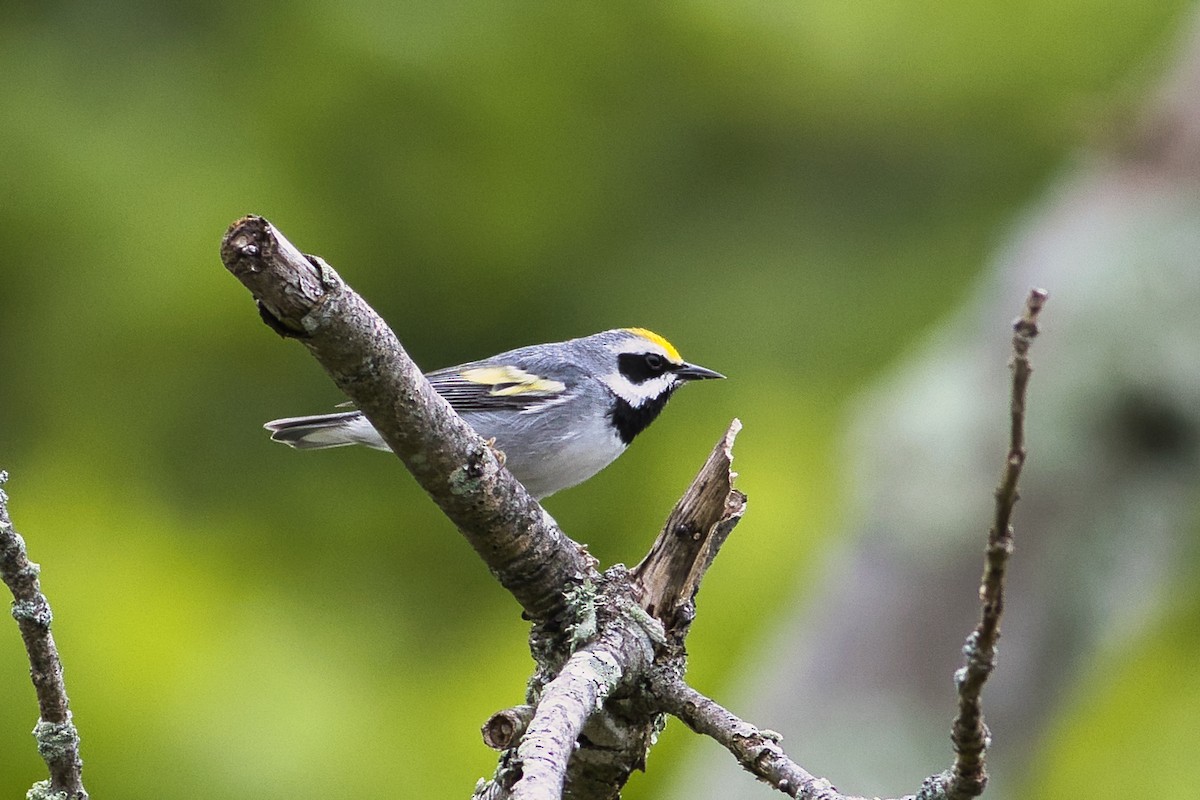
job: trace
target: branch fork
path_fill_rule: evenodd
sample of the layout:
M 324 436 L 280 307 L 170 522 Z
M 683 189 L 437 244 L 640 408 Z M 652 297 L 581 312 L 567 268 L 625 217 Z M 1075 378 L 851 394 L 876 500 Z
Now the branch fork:
M 789 796 L 825 800 L 846 799 L 825 780 L 810 775 L 784 753 L 778 734 L 755 728 L 684 683 L 685 640 L 695 613 L 695 598 L 707 570 L 746 509 L 746 496 L 733 487 L 732 448 L 741 423 L 734 420 L 670 515 L 645 559 L 630 571 L 618 566 L 601 573 L 584 547 L 567 537 L 507 470 L 493 448 L 464 423 L 428 383 L 384 321 L 319 258 L 303 255 L 263 218 L 249 215 L 232 224 L 221 244 L 224 265 L 253 293 L 265 321 L 278 333 L 301 342 L 380 433 L 423 488 L 455 524 L 534 624 L 530 642 L 537 666 L 524 704 L 497 712 L 483 727 L 484 742 L 502 751 L 494 777 L 477 785 L 473 798 L 533 800 L 616 798 L 633 769 L 639 769 L 666 713 L 724 745 L 746 769 Z M 986 784 L 984 758 L 988 737 L 978 696 L 993 666 L 1003 604 L 1003 579 L 1013 540 L 1009 521 L 1024 456 L 1024 400 L 1029 371 L 1027 353 L 1046 294 L 1035 289 L 1014 329 L 1012 433 L 987 552 L 981 590 L 982 620 L 965 647 L 966 665 L 955 675 L 960 710 L 953 726 L 954 762 L 950 770 L 930 777 L 912 798 L 961 800 L 979 795 Z

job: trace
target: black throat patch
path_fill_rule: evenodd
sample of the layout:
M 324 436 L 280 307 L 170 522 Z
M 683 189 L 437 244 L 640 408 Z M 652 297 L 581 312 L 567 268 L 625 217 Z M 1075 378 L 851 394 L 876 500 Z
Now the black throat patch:
M 658 396 L 646 401 L 639 406 L 634 406 L 622 398 L 616 397 L 616 402 L 610 414 L 611 418 L 619 436 L 625 445 L 629 445 L 635 437 L 653 422 L 663 409 L 673 392 L 673 388 Z

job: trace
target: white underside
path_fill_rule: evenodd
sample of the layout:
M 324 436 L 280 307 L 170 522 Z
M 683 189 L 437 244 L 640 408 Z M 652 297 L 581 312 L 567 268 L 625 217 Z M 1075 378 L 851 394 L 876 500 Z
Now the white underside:
M 506 467 L 523 483 L 533 496 L 539 499 L 578 484 L 593 476 L 621 455 L 626 447 L 607 420 L 603 417 L 588 421 L 567 435 L 544 435 L 531 440 L 530 427 L 536 420 L 536 413 L 523 417 L 505 412 L 501 421 L 500 414 L 467 412 L 462 416 L 483 437 L 496 439 L 495 447 L 505 453 Z M 349 420 L 343 425 L 316 430 L 304 437 L 308 441 L 332 446 L 358 444 L 381 450 L 390 451 L 389 447 L 366 419 L 360 416 Z M 515 435 L 514 423 L 524 428 L 521 439 L 529 443 L 523 449 L 506 447 L 506 439 Z

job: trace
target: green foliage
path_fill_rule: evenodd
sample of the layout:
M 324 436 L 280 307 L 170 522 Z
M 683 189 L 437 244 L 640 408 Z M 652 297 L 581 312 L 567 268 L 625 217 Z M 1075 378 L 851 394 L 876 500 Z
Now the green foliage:
M 0 161 L 5 199 L 0 205 L 0 465 L 11 472 L 12 516 L 44 569 L 93 796 L 203 798 L 343 797 L 401 785 L 410 797 L 462 795 L 495 765 L 476 732 L 491 711 L 520 700 L 529 665 L 517 608 L 397 464 L 378 453 L 348 450 L 302 456 L 269 443 L 259 424 L 278 415 L 318 412 L 341 400 L 301 348 L 271 335 L 216 255 L 224 227 L 244 212 L 268 215 L 303 249 L 323 255 L 390 320 L 420 363 L 432 368 L 524 344 L 625 325 L 647 325 L 732 380 L 690 388 L 615 467 L 547 504 L 558 520 L 606 563 L 639 561 L 672 503 L 735 414 L 747 423 L 736 452 L 751 510 L 706 581 L 691 643 L 696 684 L 714 688 L 738 669 L 737 657 L 814 571 L 837 512 L 839 423 L 852 392 L 912 343 L 962 295 L 1001 227 L 1096 123 L 1117 117 L 1176 25 L 1183 2 L 945 4 L 903 2 L 518 4 L 124 3 L 10 4 L 0 11 Z M 41 772 L 29 731 L 36 714 L 17 635 L 0 635 L 0 795 L 19 796 Z M 647 797 L 668 777 L 682 738 L 670 730 L 628 796 Z
M 1197 774 L 1194 760 L 1180 756 L 1195 751 L 1196 719 L 1200 717 L 1200 676 L 1194 666 L 1200 654 L 1200 598 L 1192 589 L 1194 576 L 1173 594 L 1182 600 L 1162 623 L 1147 631 L 1127 652 L 1108 653 L 1080 683 L 1045 751 L 1041 752 L 1034 772 L 1045 782 L 1030 781 L 1033 798 L 1083 797 L 1109 794 L 1118 783 L 1126 787 L 1126 792 L 1140 797 L 1187 797 L 1194 789 Z

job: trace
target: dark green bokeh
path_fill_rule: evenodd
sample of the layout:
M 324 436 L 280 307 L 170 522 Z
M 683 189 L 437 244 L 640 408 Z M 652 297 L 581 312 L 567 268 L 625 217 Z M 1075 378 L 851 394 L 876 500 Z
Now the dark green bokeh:
M 667 334 L 687 356 L 732 378 L 684 390 L 661 421 L 612 470 L 546 504 L 605 563 L 639 560 L 666 511 L 733 415 L 746 422 L 737 461 L 752 509 L 706 582 L 692 643 L 694 683 L 715 691 L 736 672 L 739 653 L 818 567 L 824 536 L 837 518 L 839 424 L 852 393 L 953 307 L 1002 229 L 1071 151 L 1121 115 L 1156 71 L 1186 3 L 1009 3 L 1004 6 L 819 2 L 613 4 L 594 8 L 540 4 L 170 4 L 9 4 L 0 10 L 0 466 L 11 471 L 12 514 L 44 569 L 94 797 L 235 797 L 462 796 L 495 764 L 476 731 L 489 712 L 520 700 L 529 664 L 517 608 L 393 459 L 363 450 L 300 455 L 270 444 L 259 425 L 271 417 L 320 411 L 341 400 L 302 348 L 271 335 L 216 256 L 221 233 L 241 213 L 264 213 L 305 250 L 323 255 L 386 316 L 422 366 L 437 367 L 519 345 L 636 324 Z M 29 732 L 36 713 L 16 630 L 0 636 L 0 794 L 18 797 L 41 772 Z M 688 738 L 671 731 L 627 796 L 649 798 Z

